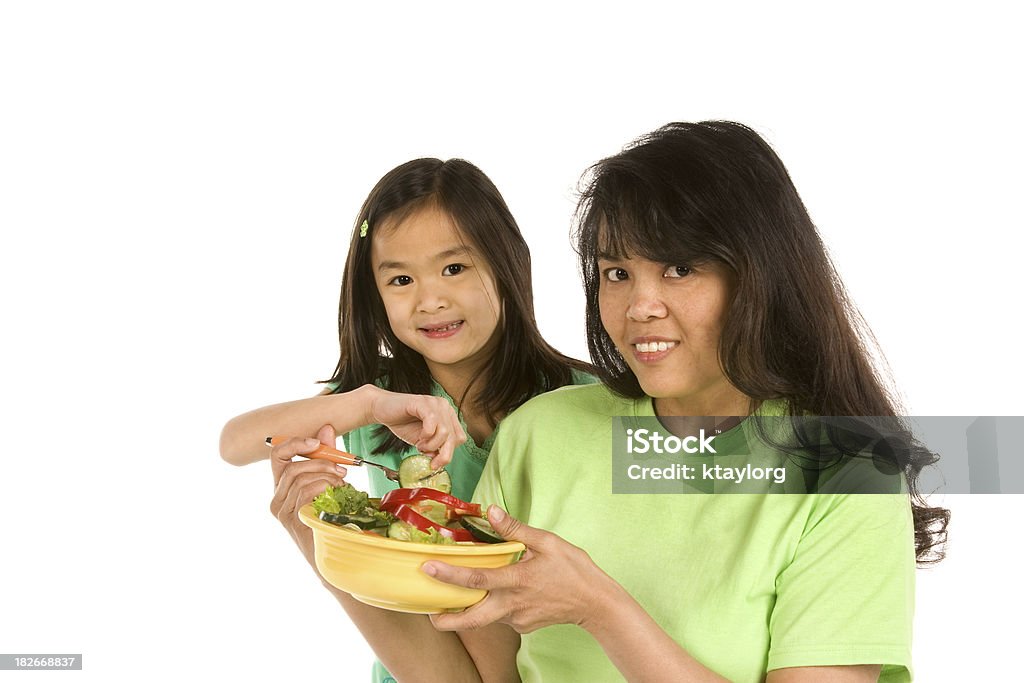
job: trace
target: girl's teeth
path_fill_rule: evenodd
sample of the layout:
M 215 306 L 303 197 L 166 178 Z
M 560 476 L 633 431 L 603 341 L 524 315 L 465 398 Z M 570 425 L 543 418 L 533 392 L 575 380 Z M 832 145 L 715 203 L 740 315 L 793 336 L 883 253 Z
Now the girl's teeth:
M 659 341 L 661 342 L 640 343 L 634 345 L 638 352 L 643 353 L 649 353 L 666 351 L 676 346 L 677 342 L 669 342 Z
M 438 332 L 445 331 L 449 331 L 455 329 L 461 322 L 454 322 L 444 327 L 438 328 L 433 328 L 429 331 Z

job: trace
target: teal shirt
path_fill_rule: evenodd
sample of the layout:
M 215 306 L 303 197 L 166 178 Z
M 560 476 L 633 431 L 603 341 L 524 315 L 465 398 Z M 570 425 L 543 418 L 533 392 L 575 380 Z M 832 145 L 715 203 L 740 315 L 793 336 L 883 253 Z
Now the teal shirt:
M 460 412 L 459 421 L 467 438 L 466 442 L 456 448 L 451 461 L 446 468 L 452 480 L 452 495 L 466 501 L 471 500 L 500 428 L 501 423 L 482 444 L 477 444 L 472 437 Z M 343 435 L 344 444 L 349 452 L 397 470 L 401 461 L 405 458 L 419 453 L 414 447 L 410 446 L 402 452 L 390 452 L 382 454 L 373 454 L 373 450 L 383 441 L 373 435 L 378 425 L 365 426 Z M 368 471 L 371 495 L 377 498 L 398 487 L 397 482 L 389 481 L 379 469 L 371 467 Z M 394 678 L 377 660 L 373 667 L 371 680 L 375 683 L 396 683 Z M 593 384 L 599 380 L 589 374 L 572 370 L 572 383 L 576 385 Z M 454 401 L 437 382 L 433 382 L 431 393 L 448 401 L 458 412 Z

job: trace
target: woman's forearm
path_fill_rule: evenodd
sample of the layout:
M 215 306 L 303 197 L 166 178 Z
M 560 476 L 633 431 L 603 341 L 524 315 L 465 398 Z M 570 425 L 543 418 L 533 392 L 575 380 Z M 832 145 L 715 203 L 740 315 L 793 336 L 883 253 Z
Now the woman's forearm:
M 369 413 L 373 394 L 377 387 L 366 385 L 348 392 L 322 395 L 263 407 L 232 418 L 225 425 L 220 436 L 220 455 L 226 461 L 235 465 L 244 465 L 269 458 L 269 451 L 265 444 L 265 438 L 272 435 L 313 437 L 323 425 L 332 425 L 337 434 L 343 434 L 370 423 Z

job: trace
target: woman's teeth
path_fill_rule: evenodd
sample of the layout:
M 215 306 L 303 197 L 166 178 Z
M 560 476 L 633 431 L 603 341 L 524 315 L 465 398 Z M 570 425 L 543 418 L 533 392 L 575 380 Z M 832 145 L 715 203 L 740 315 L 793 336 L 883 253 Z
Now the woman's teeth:
M 666 351 L 676 346 L 678 342 L 666 342 L 661 341 L 656 342 L 633 344 L 636 350 L 641 353 L 649 353 Z

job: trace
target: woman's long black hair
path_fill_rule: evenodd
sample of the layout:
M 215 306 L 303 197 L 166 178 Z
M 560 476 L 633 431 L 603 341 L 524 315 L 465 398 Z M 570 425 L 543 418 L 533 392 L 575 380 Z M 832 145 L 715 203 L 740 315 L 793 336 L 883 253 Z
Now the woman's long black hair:
M 327 382 L 341 393 L 374 382 L 401 393 L 431 394 L 432 379 L 422 355 L 403 344 L 392 331 L 371 267 L 371 244 L 373 233 L 385 224 L 396 225 L 419 209 L 434 205 L 451 217 L 459 233 L 486 261 L 493 275 L 502 306 L 498 348 L 474 381 L 483 383 L 475 402 L 493 428 L 502 417 L 534 395 L 572 383 L 571 370 L 593 371 L 589 365 L 562 355 L 543 340 L 534 316 L 530 252 L 515 220 L 495 185 L 480 169 L 465 160 L 424 158 L 406 162 L 387 173 L 370 192 L 356 219 L 343 276 L 338 317 L 340 355 L 334 374 Z M 405 450 L 408 446 L 381 425 L 376 434 L 384 440 L 374 453 Z M 469 391 L 453 400 L 461 407 Z M 366 236 L 360 236 L 365 222 Z
M 887 433 L 902 433 L 904 447 L 893 451 L 894 465 L 903 473 L 911 499 L 918 562 L 924 564 L 941 560 L 950 511 L 928 505 L 916 487 L 920 471 L 938 457 L 914 443 L 901 417 L 897 398 L 888 391 L 868 353 L 875 348 L 873 337 L 848 296 L 811 219 L 779 157 L 757 133 L 743 125 L 723 120 L 694 123 L 671 123 L 635 141 L 622 152 L 593 165 L 577 211 L 576 239 L 587 300 L 587 334 L 591 357 L 603 381 L 622 396 L 640 397 L 645 394 L 601 323 L 598 295 L 600 278 L 597 266 L 598 253 L 629 254 L 660 262 L 683 264 L 715 261 L 726 265 L 735 274 L 735 289 L 720 339 L 720 362 L 726 377 L 738 390 L 756 402 L 784 398 L 791 416 L 869 416 L 883 418 Z

